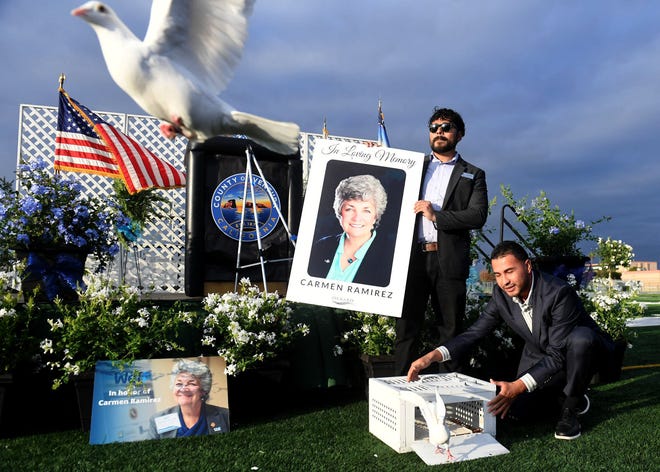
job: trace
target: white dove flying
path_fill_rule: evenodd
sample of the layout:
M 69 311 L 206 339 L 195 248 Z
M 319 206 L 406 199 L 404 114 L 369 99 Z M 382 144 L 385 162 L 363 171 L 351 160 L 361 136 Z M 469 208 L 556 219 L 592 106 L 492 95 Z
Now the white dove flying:
M 281 154 L 297 153 L 299 128 L 295 123 L 275 121 L 238 111 L 218 97 L 229 81 L 242 52 L 247 34 L 247 18 L 251 12 L 254 0 L 153 0 L 149 25 L 144 40 L 140 41 L 108 6 L 98 1 L 90 1 L 73 10 L 71 14 L 88 22 L 96 32 L 109 73 L 118 86 L 125 92 L 147 113 L 164 121 L 160 127 L 165 136 L 172 139 L 179 133 L 192 140 L 204 140 L 217 135 L 243 134 L 262 146 Z
M 450 433 L 445 424 L 446 407 L 437 387 L 435 390 L 435 402 L 427 402 L 422 396 L 415 392 L 407 392 L 406 398 L 419 408 L 427 424 L 429 435 L 429 442 L 437 447 L 435 450 L 436 454 L 446 450 L 447 460 L 453 460 L 454 458 L 450 451 L 449 445 Z

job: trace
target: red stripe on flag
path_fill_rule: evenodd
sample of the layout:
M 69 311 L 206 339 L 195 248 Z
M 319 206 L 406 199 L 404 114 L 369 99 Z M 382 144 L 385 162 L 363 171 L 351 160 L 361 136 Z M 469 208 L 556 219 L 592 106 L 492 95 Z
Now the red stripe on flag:
M 185 175 L 168 163 L 164 162 L 150 151 L 129 137 L 107 124 L 97 124 L 94 129 L 101 136 L 115 156 L 121 173 L 125 180 L 130 193 L 154 187 L 165 188 L 179 187 L 185 185 Z
M 126 181 L 129 192 L 133 193 L 151 187 L 152 182 L 148 180 L 142 167 L 140 159 L 136 159 L 132 147 L 126 147 L 124 140 L 122 140 L 120 134 L 114 128 L 104 124 L 97 124 L 95 129 L 109 146 L 116 158 L 118 164 L 123 176 Z M 133 192 L 130 191 L 132 186 Z
M 69 170 L 81 172 L 88 172 L 101 175 L 116 177 L 120 176 L 119 170 L 112 155 L 104 144 L 98 140 L 94 140 L 86 137 L 81 138 L 82 135 L 75 133 L 70 133 L 58 132 L 56 136 L 55 160 L 54 165 L 55 169 L 62 170 Z

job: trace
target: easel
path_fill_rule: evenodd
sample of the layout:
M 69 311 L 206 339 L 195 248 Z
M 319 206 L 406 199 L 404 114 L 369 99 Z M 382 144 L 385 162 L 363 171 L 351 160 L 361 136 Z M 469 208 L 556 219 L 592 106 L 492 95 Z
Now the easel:
M 245 151 L 246 157 L 246 163 L 245 180 L 243 192 L 243 203 L 247 202 L 247 197 L 248 187 L 250 190 L 250 199 L 252 204 L 255 232 L 257 237 L 257 241 L 259 257 L 259 262 L 243 265 L 240 264 L 240 260 L 245 219 L 245 210 L 247 206 L 245 203 L 241 214 L 241 218 L 239 232 L 237 256 L 235 270 L 235 277 L 234 292 L 238 289 L 239 274 L 240 270 L 258 265 L 261 265 L 261 270 L 264 289 L 264 292 L 268 293 L 267 281 L 265 271 L 265 264 L 279 262 L 289 261 L 293 258 L 285 258 L 270 260 L 264 260 L 257 208 L 254 189 L 252 168 L 253 164 L 262 180 L 266 189 L 273 208 L 275 209 L 292 245 L 295 249 L 295 239 L 292 235 L 274 195 L 271 186 L 265 178 L 262 170 L 253 152 L 250 144 L 248 144 Z

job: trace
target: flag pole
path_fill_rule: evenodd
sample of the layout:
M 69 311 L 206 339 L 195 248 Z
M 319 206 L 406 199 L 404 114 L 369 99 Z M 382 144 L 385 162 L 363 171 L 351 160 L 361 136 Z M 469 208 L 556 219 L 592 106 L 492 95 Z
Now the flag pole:
M 66 79 L 66 77 L 64 73 L 61 73 L 59 77 L 59 90 L 63 90 L 63 85 Z

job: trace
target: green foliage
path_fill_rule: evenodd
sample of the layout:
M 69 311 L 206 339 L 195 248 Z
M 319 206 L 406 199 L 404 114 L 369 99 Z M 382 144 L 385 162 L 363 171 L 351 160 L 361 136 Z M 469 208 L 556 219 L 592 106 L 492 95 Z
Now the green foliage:
M 526 240 L 537 256 L 584 256 L 578 244 L 585 241 L 592 241 L 596 239 L 592 232 L 593 225 L 610 218 L 604 217 L 587 224 L 582 220 L 576 218 L 573 212 L 568 213 L 562 212 L 558 206 L 553 206 L 544 191 L 540 191 L 539 196 L 533 199 L 528 204 L 527 198 L 515 199 L 509 186 L 501 185 L 501 191 L 506 203 L 512 207 L 521 222 L 525 225 L 527 234 Z
M 39 352 L 39 340 L 36 334 L 39 330 L 41 320 L 39 308 L 32 297 L 22 303 L 18 301 L 23 297 L 21 293 L 11 288 L 15 282 L 13 273 L 0 272 L 0 373 L 10 373 L 18 367 L 32 362 Z
M 124 285 L 115 286 L 109 280 L 92 276 L 85 291 L 79 291 L 79 301 L 75 303 L 65 303 L 59 299 L 55 300 L 53 319 L 48 319 L 50 335 L 40 343 L 49 367 L 56 372 L 53 388 L 57 388 L 77 374 L 93 371 L 97 360 L 109 360 L 128 365 L 136 359 L 144 359 L 181 352 L 183 348 L 177 341 L 180 331 L 186 326 L 196 324 L 196 313 L 184 311 L 178 303 L 168 308 L 156 306 L 147 300 L 142 300 L 138 289 Z
M 140 237 L 147 223 L 158 215 L 158 204 L 169 202 L 162 194 L 162 191 L 154 188 L 148 189 L 132 194 L 129 193 L 123 180 L 119 179 L 114 179 L 113 184 L 115 205 L 119 210 L 118 217 L 124 219 L 117 224 L 117 231 L 119 240 L 124 246 L 128 247 Z
M 343 333 L 341 342 L 355 349 L 360 353 L 372 356 L 388 355 L 392 355 L 394 350 L 395 332 L 395 318 L 381 315 L 363 312 L 350 312 L 346 318 L 346 322 L 348 329 Z M 341 350 L 336 347 L 335 352 L 339 354 Z
M 488 239 L 488 235 L 492 235 L 495 229 L 485 224 L 480 230 L 471 230 L 470 233 L 471 238 L 470 241 L 470 260 L 480 262 L 488 266 L 490 263 L 490 253 L 483 251 L 480 246 L 481 243 L 485 241 L 484 236 Z M 490 215 L 497 202 L 497 196 L 495 196 L 488 202 L 488 215 Z
M 108 205 L 100 198 L 83 196 L 80 183 L 72 178 L 50 173 L 47 162 L 38 159 L 19 165 L 17 175 L 21 187 L 20 191 L 13 190 L 5 180 L 0 186 L 0 259 L 6 264 L 12 262 L 14 250 L 36 250 L 47 248 L 65 247 L 82 249 L 95 256 L 101 270 L 114 256 L 118 250 L 117 239 L 114 230 L 114 215 Z
M 309 334 L 309 327 L 303 323 L 293 323 L 292 318 L 293 307 L 276 292 L 269 293 L 263 292 L 246 277 L 240 280 L 239 292 L 217 293 L 210 293 L 203 300 L 204 309 L 208 312 L 203 324 L 203 334 L 202 345 L 214 349 L 216 354 L 225 358 L 227 364 L 226 371 L 227 375 L 235 375 L 267 359 L 275 358 L 291 345 L 295 338 Z

